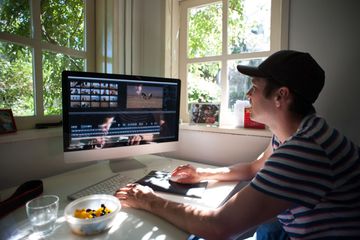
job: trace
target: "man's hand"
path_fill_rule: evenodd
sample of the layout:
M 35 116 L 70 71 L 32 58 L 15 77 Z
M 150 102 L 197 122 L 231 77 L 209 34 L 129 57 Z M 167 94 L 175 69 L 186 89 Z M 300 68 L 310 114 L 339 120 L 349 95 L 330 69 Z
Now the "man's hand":
M 182 183 L 197 183 L 201 181 L 200 175 L 197 171 L 195 167 L 189 164 L 185 164 L 187 165 L 182 165 L 173 170 L 170 180 L 175 182 Z
M 122 205 L 129 207 L 140 209 L 150 210 L 151 202 L 157 198 L 158 198 L 154 191 L 149 187 L 138 184 L 129 184 L 127 185 L 128 186 L 118 189 L 114 195 L 120 200 Z

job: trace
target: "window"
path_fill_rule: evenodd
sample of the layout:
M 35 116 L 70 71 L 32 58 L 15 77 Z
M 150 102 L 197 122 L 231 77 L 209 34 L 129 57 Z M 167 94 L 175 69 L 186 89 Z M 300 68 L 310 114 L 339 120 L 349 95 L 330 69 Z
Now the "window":
M 243 64 L 256 66 L 272 53 L 278 50 L 286 48 L 286 17 L 288 1 L 276 0 L 186 0 L 180 2 L 180 56 L 180 78 L 185 81 L 182 93 L 183 106 L 181 116 L 183 120 L 188 121 L 187 104 L 195 102 L 204 102 L 221 103 L 220 125 L 231 124 L 234 102 L 246 99 L 246 93 L 250 85 L 250 79 L 238 73 L 236 68 L 237 64 Z
M 94 38 L 92 35 L 94 24 L 90 19 L 94 19 L 93 8 L 93 1 L 85 0 L 15 0 L 2 0 L 0 4 L 0 108 L 11 108 L 16 118 L 17 126 L 21 129 L 34 127 L 35 123 L 61 120 L 61 74 L 63 70 L 94 70 L 94 47 L 89 39 Z

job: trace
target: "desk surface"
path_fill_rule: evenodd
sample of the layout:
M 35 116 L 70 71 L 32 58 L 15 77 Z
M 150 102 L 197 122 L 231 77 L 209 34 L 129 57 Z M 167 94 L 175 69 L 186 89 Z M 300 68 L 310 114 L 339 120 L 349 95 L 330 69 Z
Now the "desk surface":
M 63 173 L 58 175 L 43 179 L 44 189 L 43 194 L 54 194 L 60 196 L 59 212 L 55 232 L 46 239 L 84 239 L 84 237 L 76 235 L 72 233 L 63 216 L 64 208 L 70 201 L 67 200 L 67 195 L 118 173 L 112 172 L 107 161 L 103 161 L 86 167 Z M 172 240 L 187 239 L 190 234 L 181 230 L 164 220 L 150 213 L 140 210 L 128 208 L 122 208 L 118 214 L 117 219 L 110 230 L 100 234 L 86 237 L 86 239 L 153 239 Z M 185 197 L 170 194 L 158 193 L 163 197 L 173 201 L 185 203 L 205 208 L 215 208 L 221 204 L 224 199 L 236 186 L 236 182 L 219 183 L 221 182 L 210 182 L 204 196 L 200 199 Z M 32 235 L 31 227 L 26 215 L 25 206 L 22 207 L 0 219 L 0 239 L 31 239 Z M 136 157 L 135 159 L 146 166 L 143 168 L 120 172 L 123 174 L 135 178 L 141 178 L 152 170 L 158 170 L 171 171 L 177 166 L 181 164 L 185 164 L 189 162 L 152 155 Z M 12 188 L 1 192 L 2 196 L 9 195 L 16 189 Z M 205 164 L 191 163 L 196 166 L 210 166 Z

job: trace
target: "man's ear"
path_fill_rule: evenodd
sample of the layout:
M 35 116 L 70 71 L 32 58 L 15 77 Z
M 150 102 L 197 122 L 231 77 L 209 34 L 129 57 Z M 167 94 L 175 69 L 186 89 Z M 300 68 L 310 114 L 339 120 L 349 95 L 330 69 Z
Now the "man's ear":
M 275 96 L 275 101 L 276 107 L 280 107 L 281 105 L 281 101 L 283 101 L 287 99 L 289 97 L 290 93 L 289 89 L 286 87 L 281 87 L 276 91 Z
M 287 88 L 289 87 L 281 87 L 280 90 L 280 94 L 284 96 L 289 96 L 290 92 L 291 91 Z
M 277 96 L 276 94 L 277 99 L 284 98 L 285 98 L 289 97 L 290 93 L 290 90 L 286 87 L 280 87 L 277 92 Z

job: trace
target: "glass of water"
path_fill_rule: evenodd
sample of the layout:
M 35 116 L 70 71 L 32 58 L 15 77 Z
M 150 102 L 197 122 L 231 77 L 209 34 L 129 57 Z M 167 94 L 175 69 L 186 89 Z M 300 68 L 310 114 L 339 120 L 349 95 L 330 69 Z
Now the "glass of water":
M 33 199 L 26 203 L 26 210 L 27 214 L 32 226 L 35 233 L 44 236 L 51 234 L 53 232 L 57 216 L 59 204 L 59 197 L 55 195 L 44 195 Z

